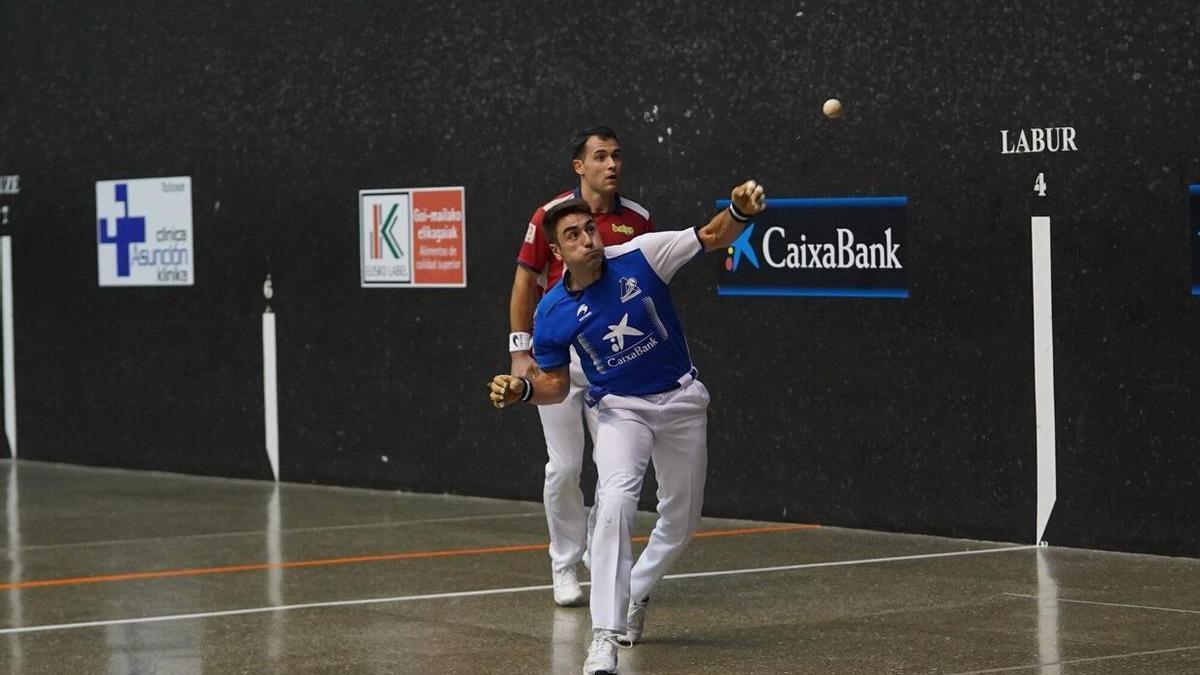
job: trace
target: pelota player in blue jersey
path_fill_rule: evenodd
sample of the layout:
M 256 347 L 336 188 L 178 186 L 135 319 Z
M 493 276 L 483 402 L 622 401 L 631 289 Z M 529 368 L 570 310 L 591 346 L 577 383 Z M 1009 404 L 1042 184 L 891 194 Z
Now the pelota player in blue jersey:
M 636 643 L 642 635 L 648 595 L 689 541 L 700 519 L 707 462 L 706 434 L 708 391 L 697 378 L 685 337 L 671 301 L 669 285 L 678 268 L 703 252 L 725 249 L 738 237 L 751 216 L 765 209 L 763 188 L 750 180 L 732 189 L 731 206 L 715 215 L 707 225 L 682 231 L 649 233 L 627 243 L 604 248 L 589 208 L 583 200 L 566 200 L 549 209 L 542 224 L 553 252 L 567 267 L 563 280 L 544 296 L 537 307 L 534 351 L 541 371 L 533 379 L 497 374 L 489 384 L 491 402 L 498 408 L 523 400 L 540 405 L 560 403 L 569 389 L 570 347 L 576 347 L 589 383 L 588 404 L 599 410 L 595 457 L 598 473 L 597 522 L 591 545 L 591 611 L 594 634 L 583 669 L 584 674 L 615 672 L 619 642 Z M 659 517 L 645 550 L 633 564 L 631 533 L 644 474 L 652 455 L 659 484 Z

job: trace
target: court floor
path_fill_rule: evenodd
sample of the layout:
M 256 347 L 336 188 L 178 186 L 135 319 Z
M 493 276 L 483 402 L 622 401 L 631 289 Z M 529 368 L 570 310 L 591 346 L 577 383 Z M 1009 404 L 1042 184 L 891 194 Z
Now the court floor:
M 579 673 L 590 632 L 587 608 L 556 608 L 551 601 L 544 517 L 538 503 L 255 482 L 22 462 L 0 462 L 5 557 L 0 582 L 0 673 L 268 673 Z M 945 673 L 1200 673 L 1200 561 L 871 532 L 828 527 L 705 518 L 699 534 L 651 602 L 644 643 L 620 653 L 620 673 Z M 654 515 L 639 514 L 639 535 L 648 534 Z

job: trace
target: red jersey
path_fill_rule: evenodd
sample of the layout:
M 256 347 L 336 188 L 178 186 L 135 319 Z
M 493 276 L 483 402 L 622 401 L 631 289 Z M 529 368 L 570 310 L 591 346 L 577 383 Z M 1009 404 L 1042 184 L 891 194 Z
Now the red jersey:
M 580 188 L 560 194 L 537 209 L 531 218 L 525 238 L 517 259 L 518 263 L 539 275 L 539 283 L 544 290 L 551 288 L 563 275 L 563 263 L 554 256 L 545 237 L 542 226 L 546 211 L 557 203 L 580 196 Z M 610 213 L 593 214 L 602 241 L 607 246 L 625 243 L 637 236 L 654 230 L 653 222 L 647 209 L 635 202 L 618 195 L 613 209 Z

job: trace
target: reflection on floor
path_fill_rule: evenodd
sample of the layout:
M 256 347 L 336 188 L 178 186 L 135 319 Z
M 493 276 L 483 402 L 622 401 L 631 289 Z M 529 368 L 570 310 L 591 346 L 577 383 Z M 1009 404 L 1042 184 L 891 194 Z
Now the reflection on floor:
M 587 609 L 556 609 L 551 600 L 541 504 L 80 468 L 23 461 L 0 463 L 4 491 L 6 568 L 0 578 L 0 671 L 11 673 L 578 673 L 591 631 Z M 620 673 L 1200 673 L 1200 561 L 877 533 L 834 528 L 708 519 L 651 604 L 644 643 L 620 653 Z M 639 535 L 649 532 L 653 514 L 639 514 Z

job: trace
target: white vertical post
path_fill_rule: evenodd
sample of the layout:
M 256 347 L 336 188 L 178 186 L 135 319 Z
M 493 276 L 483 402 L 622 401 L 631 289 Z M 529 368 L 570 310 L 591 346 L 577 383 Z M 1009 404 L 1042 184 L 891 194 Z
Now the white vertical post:
M 13 458 L 17 458 L 17 436 L 15 380 L 13 316 L 13 302 L 11 236 L 0 236 L 0 265 L 3 269 L 0 273 L 0 309 L 2 328 L 3 388 L 5 419 L 5 433 Z
M 269 311 L 263 313 L 263 348 L 265 435 L 265 446 L 275 482 L 279 480 L 279 446 L 277 398 L 276 349 L 276 331 L 275 314 Z
M 1035 400 L 1036 420 L 1037 486 L 1036 543 L 1041 543 L 1056 500 L 1056 455 L 1054 381 L 1050 217 L 1036 216 L 1031 219 L 1032 243 L 1032 262 Z

